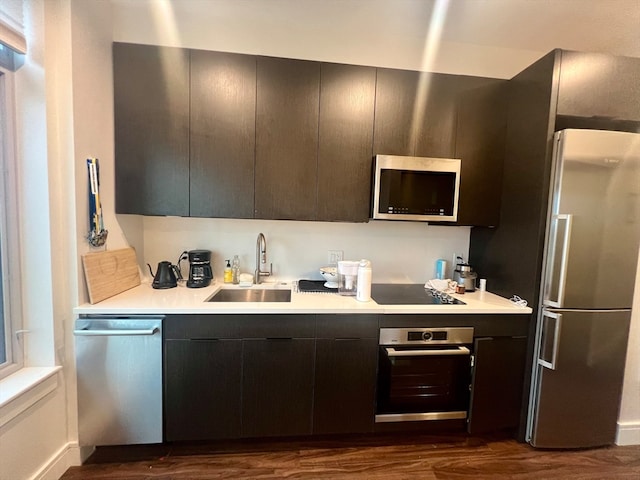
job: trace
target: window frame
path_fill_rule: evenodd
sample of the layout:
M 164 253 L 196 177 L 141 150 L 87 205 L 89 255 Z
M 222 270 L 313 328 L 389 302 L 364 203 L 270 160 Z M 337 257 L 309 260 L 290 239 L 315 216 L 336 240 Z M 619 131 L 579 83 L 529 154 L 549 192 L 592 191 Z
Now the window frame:
M 24 367 L 24 338 L 22 307 L 20 265 L 21 261 L 19 211 L 19 198 L 16 126 L 15 74 L 0 65 L 0 169 L 2 176 L 0 183 L 0 272 L 2 283 L 1 287 L 4 329 L 4 340 L 6 355 L 6 361 L 0 364 L 0 380 Z

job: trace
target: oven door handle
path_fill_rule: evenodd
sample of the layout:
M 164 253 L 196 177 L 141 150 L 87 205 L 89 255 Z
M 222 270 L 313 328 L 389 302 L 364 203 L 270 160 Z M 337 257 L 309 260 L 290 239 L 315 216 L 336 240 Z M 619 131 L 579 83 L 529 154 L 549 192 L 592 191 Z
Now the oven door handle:
M 455 350 L 449 349 L 435 350 L 397 350 L 394 348 L 385 348 L 386 353 L 388 357 L 412 357 L 416 356 L 447 355 L 470 355 L 470 351 L 467 347 L 459 346 Z

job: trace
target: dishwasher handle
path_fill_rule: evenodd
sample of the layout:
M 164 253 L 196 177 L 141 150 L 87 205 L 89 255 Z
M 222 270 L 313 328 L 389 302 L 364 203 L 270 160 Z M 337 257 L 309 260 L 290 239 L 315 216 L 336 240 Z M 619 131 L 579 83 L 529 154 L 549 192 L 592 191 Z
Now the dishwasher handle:
M 79 336 L 145 336 L 153 335 L 159 332 L 159 328 L 155 327 L 150 329 L 94 329 L 96 330 L 86 329 L 74 330 L 74 335 Z

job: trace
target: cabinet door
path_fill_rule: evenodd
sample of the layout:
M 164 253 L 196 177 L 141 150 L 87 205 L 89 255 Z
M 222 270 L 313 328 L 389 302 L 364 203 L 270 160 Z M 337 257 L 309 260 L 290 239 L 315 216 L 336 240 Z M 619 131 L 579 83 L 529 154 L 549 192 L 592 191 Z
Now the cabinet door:
M 415 156 L 446 158 L 457 158 L 455 150 L 457 111 L 460 94 L 466 89 L 465 80 L 473 77 L 466 77 L 454 75 L 434 74 L 423 73 L 420 85 L 422 99 L 424 103 L 424 115 L 417 120 L 421 121 L 417 131 Z
M 471 402 L 468 431 L 473 434 L 508 428 L 516 428 L 519 424 L 525 372 L 526 350 L 526 337 L 497 337 L 495 338 L 479 338 L 475 340 L 474 345 L 475 364 L 473 371 Z
M 455 145 L 455 157 L 461 159 L 461 176 L 458 219 L 456 223 L 460 225 L 481 226 L 499 226 L 506 129 L 507 105 L 507 82 L 503 80 L 478 79 L 467 80 L 471 77 L 460 77 L 465 80 L 466 90 L 460 93 L 457 102 L 458 106 Z
M 318 163 L 318 220 L 363 222 L 369 220 L 372 176 L 372 147 L 376 73 L 375 68 L 323 63 L 321 67 L 321 76 Z
M 241 370 L 242 340 L 165 340 L 165 440 L 170 441 L 239 438 L 241 429 Z
M 420 76 L 419 72 L 378 68 L 377 72 L 376 95 L 373 149 L 373 155 L 381 154 L 394 155 L 415 155 L 416 140 L 424 110 L 417 107 Z
M 317 199 L 317 164 L 320 66 L 317 62 L 261 57 L 257 59 L 257 81 L 255 185 L 255 218 L 311 220 L 316 219 Z
M 374 418 L 378 343 L 376 339 L 318 339 L 316 347 L 316 370 L 314 400 L 314 417 L 313 434 L 348 433 L 364 433 L 373 431 Z
M 256 86 L 256 57 L 250 56 L 195 50 L 191 54 L 191 124 L 190 151 L 190 215 L 204 217 L 253 218 L 254 183 L 255 121 Z
M 189 212 L 189 54 L 187 50 L 177 48 L 122 44 L 115 43 L 113 47 L 114 61 L 115 178 L 116 198 L 116 212 L 130 214 L 187 216 Z
M 256 339 L 243 341 L 242 420 L 242 437 L 253 437 L 299 435 L 309 435 L 312 431 L 312 415 L 314 372 L 314 339 Z
M 640 58 L 618 57 L 606 54 L 589 53 L 562 51 L 557 108 L 557 115 L 567 117 L 616 121 L 624 120 L 636 122 L 640 122 L 640 89 L 637 82 L 640 77 Z M 606 128 L 606 122 L 601 125 Z

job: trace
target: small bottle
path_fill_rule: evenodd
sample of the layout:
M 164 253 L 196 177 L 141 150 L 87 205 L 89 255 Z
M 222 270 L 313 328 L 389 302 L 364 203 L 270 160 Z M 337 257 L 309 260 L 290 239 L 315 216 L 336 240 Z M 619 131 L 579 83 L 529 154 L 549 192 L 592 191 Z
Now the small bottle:
M 230 264 L 230 260 L 226 259 L 226 266 L 224 270 L 224 283 L 232 283 L 232 269 Z
M 239 284 L 240 269 L 239 264 L 239 259 L 238 255 L 234 255 L 232 266 L 232 283 L 235 284 Z
M 365 259 L 362 259 L 359 264 L 358 268 L 357 279 L 357 285 L 356 300 L 364 302 L 370 301 L 371 297 L 371 287 L 372 275 L 371 262 Z

